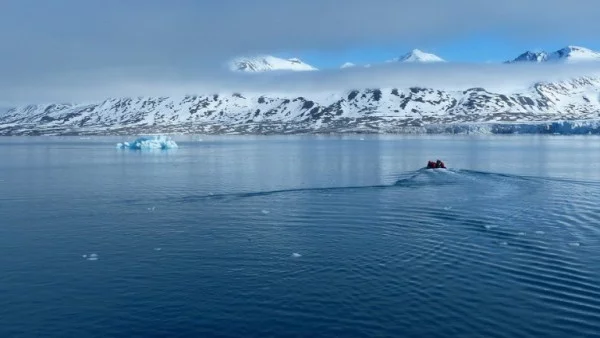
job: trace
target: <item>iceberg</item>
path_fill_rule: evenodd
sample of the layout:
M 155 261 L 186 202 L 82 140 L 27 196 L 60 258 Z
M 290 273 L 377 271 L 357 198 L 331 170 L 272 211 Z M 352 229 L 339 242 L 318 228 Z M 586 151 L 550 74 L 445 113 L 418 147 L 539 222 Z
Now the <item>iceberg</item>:
M 140 137 L 132 142 L 125 142 L 117 144 L 117 149 L 145 150 L 148 149 L 159 149 L 164 150 L 169 149 L 178 148 L 177 143 L 169 137 L 165 136 L 154 136 L 152 137 Z

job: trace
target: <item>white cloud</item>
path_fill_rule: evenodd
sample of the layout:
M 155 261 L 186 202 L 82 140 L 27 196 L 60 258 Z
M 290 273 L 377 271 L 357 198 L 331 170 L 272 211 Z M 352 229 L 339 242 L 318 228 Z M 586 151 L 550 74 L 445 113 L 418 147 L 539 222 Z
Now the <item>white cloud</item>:
M 282 95 L 303 95 L 315 97 L 328 93 L 367 88 L 405 88 L 417 86 L 448 90 L 463 90 L 474 87 L 482 87 L 491 91 L 508 93 L 525 89 L 540 81 L 559 81 L 581 76 L 600 76 L 600 63 L 583 64 L 447 64 L 383 64 L 367 68 L 359 67 L 311 72 L 273 73 L 211 73 L 195 78 L 161 74 L 154 79 L 155 72 L 120 78 L 116 72 L 108 72 L 102 76 L 98 74 L 87 74 L 79 76 L 64 77 L 59 81 L 43 81 L 33 86 L 5 88 L 4 95 L 12 98 L 13 102 L 26 103 L 31 102 L 30 97 L 40 98 L 35 102 L 52 102 L 59 98 L 58 102 L 74 102 L 102 100 L 109 97 L 148 96 L 177 96 L 189 94 L 207 95 L 218 93 L 230 93 L 237 92 L 249 94 Z
M 61 0 L 47 1 L 22 0 L 4 0 L 0 5 L 0 43 L 4 48 L 0 60 L 0 99 L 8 102 L 73 99 L 148 91 L 156 92 L 173 88 L 201 91 L 236 83 L 236 79 L 219 75 L 223 61 L 242 54 L 291 52 L 302 50 L 332 51 L 340 48 L 395 43 L 407 46 L 426 46 L 468 36 L 474 32 L 481 36 L 487 33 L 501 34 L 507 39 L 538 41 L 579 41 L 583 39 L 595 39 L 600 27 L 600 7 L 595 0 L 516 0 L 494 1 L 470 0 L 344 0 L 314 0 L 292 1 L 270 0 L 182 0 L 166 1 L 158 0 L 136 1 L 109 0 L 101 1 Z M 325 78 L 326 72 L 315 75 L 326 84 L 342 83 L 345 76 L 355 79 L 360 69 L 355 73 Z M 245 80 L 240 80 L 243 84 L 257 87 L 274 85 L 278 80 L 270 79 L 251 84 Z M 375 70 L 365 81 L 373 84 L 387 75 Z M 299 75 L 298 82 L 313 84 L 314 79 Z M 112 75 L 105 73 L 104 69 L 115 69 Z M 291 80 L 287 87 L 295 87 Z

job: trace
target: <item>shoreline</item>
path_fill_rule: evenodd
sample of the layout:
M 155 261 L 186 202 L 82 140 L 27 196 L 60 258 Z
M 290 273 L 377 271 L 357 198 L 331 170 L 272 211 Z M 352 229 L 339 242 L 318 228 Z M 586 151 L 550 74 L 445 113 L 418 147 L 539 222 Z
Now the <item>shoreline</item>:
M 518 122 L 475 122 L 440 124 L 433 123 L 418 126 L 396 125 L 392 122 L 373 125 L 355 125 L 349 122 L 343 125 L 325 126 L 316 126 L 308 124 L 276 123 L 259 123 L 226 125 L 212 124 L 186 125 L 141 126 L 97 128 L 74 128 L 70 126 L 63 126 L 39 128 L 35 126 L 20 125 L 4 127 L 0 124 L 0 136 L 118 136 L 141 135 L 207 135 L 222 136 L 245 135 L 249 136 L 272 135 L 440 135 L 521 135 L 525 134 L 540 135 L 600 135 L 600 119 L 587 120 L 528 121 Z

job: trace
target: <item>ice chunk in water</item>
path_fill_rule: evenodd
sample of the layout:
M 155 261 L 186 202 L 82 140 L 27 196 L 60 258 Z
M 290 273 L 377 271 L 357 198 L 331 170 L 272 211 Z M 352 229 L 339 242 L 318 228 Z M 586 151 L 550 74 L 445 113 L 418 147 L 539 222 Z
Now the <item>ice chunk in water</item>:
M 177 143 L 168 136 L 154 136 L 152 137 L 142 137 L 138 138 L 132 142 L 128 142 L 118 143 L 117 146 L 118 149 L 130 149 L 134 150 L 155 149 L 171 149 L 178 148 Z
M 81 256 L 86 259 L 91 261 L 95 261 L 98 260 L 98 255 L 95 253 L 93 253 L 88 255 L 84 254 Z

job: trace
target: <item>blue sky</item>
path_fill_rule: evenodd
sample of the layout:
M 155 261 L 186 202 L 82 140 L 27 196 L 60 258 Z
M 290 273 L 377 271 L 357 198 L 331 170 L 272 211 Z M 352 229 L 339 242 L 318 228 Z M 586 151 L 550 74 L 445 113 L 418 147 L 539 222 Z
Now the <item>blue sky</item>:
M 226 61 L 237 56 L 259 54 L 298 57 L 320 68 L 336 68 L 344 62 L 375 63 L 399 56 L 414 48 L 437 54 L 449 61 L 480 62 L 493 61 L 500 62 L 514 57 L 528 49 L 545 49 L 552 51 L 570 44 L 600 49 L 597 34 L 600 30 L 600 7 L 597 0 L 344 0 L 311 0 L 293 1 L 271 0 L 114 0 L 92 1 L 70 0 L 2 0 L 0 4 L 0 45 L 4 46 L 0 58 L 0 106 L 8 103 L 29 101 L 70 100 L 87 97 L 76 93 L 84 91 L 100 96 L 144 91 L 140 84 L 181 83 L 196 81 L 210 84 L 224 75 Z
M 600 41 L 596 39 L 575 39 L 562 41 L 558 39 L 540 39 L 536 41 L 504 37 L 497 35 L 479 35 L 472 34 L 459 37 L 442 42 L 422 45 L 417 43 L 413 45 L 398 43 L 375 45 L 368 44 L 352 46 L 331 51 L 309 50 L 301 50 L 276 53 L 272 55 L 284 58 L 297 57 L 318 68 L 337 68 L 345 62 L 350 62 L 360 65 L 379 63 L 402 55 L 414 49 L 419 49 L 426 52 L 435 54 L 444 59 L 451 62 L 484 63 L 488 62 L 499 63 L 515 58 L 525 51 L 541 51 L 552 52 L 570 45 L 586 47 L 596 51 L 600 50 Z

